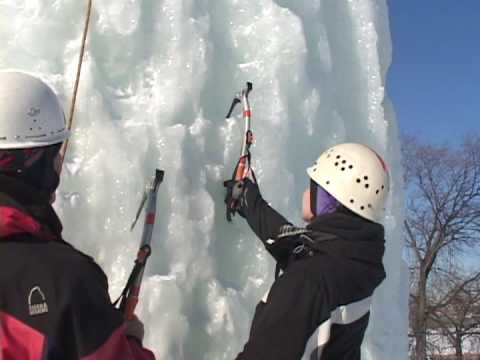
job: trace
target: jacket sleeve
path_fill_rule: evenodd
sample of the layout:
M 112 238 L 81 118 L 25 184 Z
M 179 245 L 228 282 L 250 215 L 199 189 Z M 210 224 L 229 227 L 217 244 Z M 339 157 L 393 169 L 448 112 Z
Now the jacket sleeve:
M 317 327 L 318 322 L 325 322 L 327 326 L 324 331 L 328 334 L 330 330 L 328 319 L 330 315 L 328 309 L 328 305 L 325 301 L 324 292 L 318 290 L 318 286 L 306 279 L 302 271 L 287 271 L 274 282 L 266 300 L 260 302 L 257 306 L 252 324 L 249 338 L 242 352 L 237 356 L 236 360 L 277 360 L 310 359 L 312 351 L 308 345 Z
M 246 220 L 250 227 L 265 246 L 270 253 L 278 262 L 282 262 L 288 254 L 278 247 L 272 245 L 280 233 L 283 226 L 291 224 L 285 218 L 269 205 L 267 203 L 262 197 L 256 184 L 247 179 L 245 182 L 245 187 L 241 203 L 240 214 L 245 217 Z
M 86 265 L 76 278 L 70 302 L 70 314 L 73 331 L 72 336 L 77 347 L 78 358 L 82 360 L 155 360 L 153 353 L 141 346 L 140 342 L 135 339 L 126 337 L 126 325 L 119 310 L 112 305 L 108 292 L 108 287 L 106 278 L 102 271 L 93 262 Z

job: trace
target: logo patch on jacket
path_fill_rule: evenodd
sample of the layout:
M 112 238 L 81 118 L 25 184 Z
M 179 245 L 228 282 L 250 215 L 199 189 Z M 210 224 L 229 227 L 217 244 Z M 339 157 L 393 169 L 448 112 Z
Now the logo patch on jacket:
M 46 301 L 46 297 L 39 286 L 34 286 L 30 291 L 28 298 L 29 312 L 30 316 L 34 316 L 43 314 L 48 313 L 48 305 Z

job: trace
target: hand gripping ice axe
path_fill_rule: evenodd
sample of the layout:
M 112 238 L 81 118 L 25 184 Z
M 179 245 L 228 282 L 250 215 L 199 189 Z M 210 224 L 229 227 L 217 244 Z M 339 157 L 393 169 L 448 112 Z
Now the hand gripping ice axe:
M 241 92 L 235 95 L 229 110 L 226 116 L 227 119 L 230 118 L 237 104 L 242 103 L 243 109 L 243 118 L 245 127 L 240 156 L 232 176 L 232 179 L 225 182 L 224 184 L 231 192 L 226 201 L 226 217 L 228 221 L 231 221 L 232 217 L 236 212 L 239 205 L 239 199 L 242 193 L 243 187 L 235 186 L 251 174 L 255 183 L 256 181 L 255 175 L 251 166 L 251 157 L 250 148 L 253 142 L 253 133 L 251 129 L 251 122 L 252 112 L 248 97 L 253 87 L 252 82 L 247 82 L 245 88 L 241 90 Z
M 164 178 L 164 171 L 157 169 L 154 178 L 147 187 L 138 210 L 134 221 L 130 229 L 133 230 L 140 216 L 142 209 L 146 206 L 145 222 L 140 245 L 133 269 L 127 281 L 127 283 L 119 298 L 115 302 L 115 307 L 119 302 L 119 308 L 124 315 L 125 319 L 129 320 L 133 319 L 136 306 L 138 302 L 141 285 L 146 264 L 148 259 L 152 252 L 151 247 L 152 234 L 156 215 L 156 202 L 158 189 Z

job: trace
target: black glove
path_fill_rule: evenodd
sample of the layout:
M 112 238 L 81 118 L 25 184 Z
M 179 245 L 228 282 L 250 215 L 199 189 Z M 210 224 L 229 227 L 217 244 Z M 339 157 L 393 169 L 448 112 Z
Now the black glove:
M 233 180 L 228 180 L 223 182 L 226 189 L 226 194 L 224 199 L 226 206 L 226 217 L 229 222 L 232 221 L 232 218 L 238 210 L 240 206 L 240 198 L 242 197 L 244 188 L 244 180 L 239 181 Z
M 259 189 L 257 184 L 253 182 L 248 178 L 244 178 L 246 179 L 238 181 L 236 180 L 228 180 L 224 182 L 227 192 L 225 197 L 226 211 L 226 216 L 228 221 L 230 221 L 237 211 L 244 218 L 249 205 L 253 205 L 252 203 L 257 195 L 259 195 Z

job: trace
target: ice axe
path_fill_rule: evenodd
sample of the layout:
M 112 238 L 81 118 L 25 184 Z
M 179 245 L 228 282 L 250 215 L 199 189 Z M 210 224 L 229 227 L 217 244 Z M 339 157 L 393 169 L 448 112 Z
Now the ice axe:
M 155 175 L 152 180 L 147 186 L 134 221 L 130 229 L 133 230 L 144 207 L 146 212 L 144 226 L 140 245 L 135 263 L 126 285 L 120 296 L 114 303 L 115 307 L 119 302 L 119 308 L 122 312 L 126 320 L 133 320 L 135 309 L 138 303 L 140 290 L 147 261 L 152 252 L 151 247 L 152 234 L 156 216 L 156 207 L 157 193 L 160 185 L 163 181 L 164 175 L 164 171 L 156 169 Z
M 232 217 L 235 213 L 238 206 L 239 199 L 242 193 L 241 188 L 232 184 L 237 184 L 243 180 L 251 174 L 256 183 L 255 175 L 251 166 L 251 157 L 250 148 L 253 142 L 253 133 L 251 129 L 251 122 L 252 112 L 249 101 L 249 95 L 253 88 L 253 84 L 251 82 L 247 82 L 245 87 L 237 94 L 234 97 L 228 112 L 226 118 L 230 118 L 237 104 L 242 103 L 243 109 L 243 118 L 245 127 L 243 136 L 240 156 L 233 173 L 231 180 L 226 181 L 223 185 L 230 189 L 231 195 L 228 200 L 226 206 L 226 217 L 228 221 L 231 221 Z

